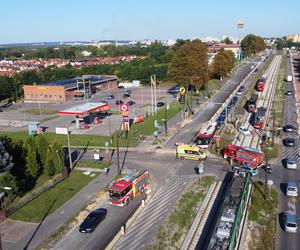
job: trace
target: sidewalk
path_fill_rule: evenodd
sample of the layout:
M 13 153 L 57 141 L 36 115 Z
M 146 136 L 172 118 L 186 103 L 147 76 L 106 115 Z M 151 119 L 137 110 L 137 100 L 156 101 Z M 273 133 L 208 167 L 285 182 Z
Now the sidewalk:
M 110 184 L 114 178 L 117 174 L 117 165 L 111 165 L 109 175 L 103 174 L 99 175 L 86 186 L 71 199 L 53 213 L 46 218 L 42 223 L 33 228 L 24 238 L 20 240 L 15 244 L 10 243 L 4 240 L 6 239 L 2 237 L 2 243 L 3 249 L 24 249 L 27 245 L 27 249 L 35 249 L 55 231 L 72 217 L 83 209 L 90 201 L 93 197 L 97 195 L 100 191 L 104 189 L 106 185 Z

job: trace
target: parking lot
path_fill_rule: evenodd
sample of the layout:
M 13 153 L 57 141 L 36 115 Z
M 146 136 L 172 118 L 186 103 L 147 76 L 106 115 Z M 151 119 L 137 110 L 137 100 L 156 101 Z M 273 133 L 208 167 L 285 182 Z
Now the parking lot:
M 111 133 L 120 128 L 121 118 L 119 114 L 119 107 L 116 103 L 117 100 L 121 100 L 125 103 L 131 101 L 131 105 L 129 107 L 129 117 L 133 118 L 138 115 L 145 114 L 147 112 L 151 112 L 151 92 L 150 87 L 139 87 L 141 88 L 121 89 L 116 88 L 99 92 L 92 96 L 92 98 L 84 100 L 71 100 L 61 104 L 55 103 L 16 103 L 4 109 L 0 114 L 0 131 L 27 131 L 28 122 L 33 121 L 41 122 L 40 126 L 49 132 L 55 132 L 55 127 L 67 127 L 74 134 L 91 134 L 107 136 L 110 134 L 109 124 L 111 126 Z M 111 115 L 108 117 L 101 117 L 101 123 L 97 124 L 91 123 L 87 129 L 77 129 L 75 125 L 75 115 L 58 115 L 57 112 L 87 102 L 102 102 L 104 101 L 108 103 Z M 174 100 L 173 96 L 167 93 L 168 87 L 157 87 L 157 102 L 167 102 L 169 103 Z M 130 96 L 125 98 L 123 96 L 127 90 L 131 91 Z M 108 95 L 113 95 L 114 99 L 108 99 Z

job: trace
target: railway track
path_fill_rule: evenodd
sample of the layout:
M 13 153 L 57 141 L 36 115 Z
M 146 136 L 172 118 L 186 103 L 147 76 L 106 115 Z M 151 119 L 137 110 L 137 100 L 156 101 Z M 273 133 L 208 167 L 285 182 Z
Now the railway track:
M 281 56 L 279 55 L 274 58 L 271 64 L 266 72 L 267 77 L 266 82 L 265 88 L 263 92 L 258 92 L 258 100 L 257 107 L 266 107 L 267 109 L 265 119 L 268 120 L 270 113 L 273 98 L 275 93 L 277 77 L 281 60 Z M 257 130 L 253 128 L 249 121 L 251 117 L 251 113 L 247 114 L 242 125 L 242 127 L 248 128 L 250 132 L 252 135 L 251 137 L 241 134 L 238 136 L 243 138 L 238 141 L 237 138 L 234 143 L 238 145 L 259 148 L 259 143 L 261 135 Z M 263 128 L 264 129 L 265 127 L 265 123 Z

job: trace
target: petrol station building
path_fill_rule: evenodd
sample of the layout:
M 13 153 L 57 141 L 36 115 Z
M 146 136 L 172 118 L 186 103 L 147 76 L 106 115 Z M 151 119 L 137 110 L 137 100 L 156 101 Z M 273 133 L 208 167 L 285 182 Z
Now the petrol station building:
M 117 87 L 117 76 L 97 75 L 84 75 L 81 77 L 79 77 L 57 81 L 39 84 L 40 85 L 24 85 L 23 89 L 24 93 L 25 102 L 55 103 L 62 103 L 74 98 L 89 99 L 95 92 L 107 89 L 111 89 Z

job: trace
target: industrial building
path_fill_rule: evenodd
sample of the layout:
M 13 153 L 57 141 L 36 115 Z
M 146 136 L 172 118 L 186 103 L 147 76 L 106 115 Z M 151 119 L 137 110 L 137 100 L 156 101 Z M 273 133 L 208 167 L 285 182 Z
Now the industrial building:
M 87 99 L 91 97 L 92 95 L 98 91 L 109 89 L 117 88 L 117 77 L 115 76 L 88 75 L 83 75 L 85 76 L 69 79 L 39 84 L 40 85 L 25 85 L 23 86 L 25 102 L 32 102 L 55 103 L 62 103 L 71 99 L 76 98 Z

